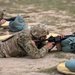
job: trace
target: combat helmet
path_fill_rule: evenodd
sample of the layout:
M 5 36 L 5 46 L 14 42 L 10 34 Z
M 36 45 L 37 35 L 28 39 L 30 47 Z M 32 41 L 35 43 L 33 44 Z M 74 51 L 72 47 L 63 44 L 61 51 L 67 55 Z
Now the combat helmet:
M 46 36 L 49 32 L 45 27 L 44 25 L 38 25 L 31 27 L 30 32 L 30 33 L 32 36 L 33 37 L 37 39 L 42 36 Z

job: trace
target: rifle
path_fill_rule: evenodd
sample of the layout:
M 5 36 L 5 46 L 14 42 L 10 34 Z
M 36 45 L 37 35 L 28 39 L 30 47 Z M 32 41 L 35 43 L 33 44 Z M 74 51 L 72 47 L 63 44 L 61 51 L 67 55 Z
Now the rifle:
M 3 19 L 7 21 L 14 21 L 16 17 L 12 17 L 10 18 L 0 18 L 0 21 Z M 29 18 L 31 16 L 25 16 L 22 18 Z
M 51 36 L 47 39 L 39 40 L 34 40 L 34 41 L 38 48 L 40 48 L 40 46 L 42 43 L 42 42 L 46 41 L 51 42 L 55 42 L 54 46 L 58 43 L 59 43 L 63 40 L 67 39 L 69 37 L 75 37 L 75 33 L 71 34 L 73 35 L 65 35 L 64 38 L 61 38 L 61 36 L 57 36 L 55 37 Z

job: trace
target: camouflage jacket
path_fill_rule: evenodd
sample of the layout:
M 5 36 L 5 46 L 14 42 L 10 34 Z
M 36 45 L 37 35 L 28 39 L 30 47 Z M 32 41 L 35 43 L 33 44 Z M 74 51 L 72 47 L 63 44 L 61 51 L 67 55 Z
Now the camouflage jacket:
M 14 37 L 4 42 L 1 42 L 0 45 L 0 57 L 12 57 L 25 56 L 26 54 L 32 57 L 33 58 L 39 58 L 43 57 L 47 54 L 48 50 L 46 47 L 47 46 L 44 46 L 40 49 L 38 49 L 36 45 L 31 43 L 31 39 L 32 41 L 31 36 L 29 32 L 29 31 L 24 30 L 19 32 L 14 36 Z

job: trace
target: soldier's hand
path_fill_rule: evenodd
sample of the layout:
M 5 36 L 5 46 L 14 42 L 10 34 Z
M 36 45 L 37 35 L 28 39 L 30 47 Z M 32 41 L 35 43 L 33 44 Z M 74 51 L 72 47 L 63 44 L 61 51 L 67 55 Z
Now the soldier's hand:
M 56 48 L 57 50 L 61 50 L 61 44 L 59 42 L 57 45 L 56 43 Z
M 49 50 L 52 49 L 55 43 L 53 42 L 49 42 L 51 43 L 48 43 L 45 45 Z
M 32 39 L 31 42 L 32 44 L 36 44 L 35 43 Z
M 0 21 L 0 25 L 6 22 L 7 21 L 3 19 Z
M 61 37 L 61 39 L 65 37 L 64 36 L 66 35 L 62 34 L 57 35 Z

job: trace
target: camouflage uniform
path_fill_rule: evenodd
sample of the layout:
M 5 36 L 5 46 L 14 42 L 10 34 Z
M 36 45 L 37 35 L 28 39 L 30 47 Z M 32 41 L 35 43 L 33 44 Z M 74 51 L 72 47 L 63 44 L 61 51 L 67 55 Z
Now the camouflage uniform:
M 31 37 L 30 32 L 26 30 L 21 30 L 23 31 L 18 32 L 14 37 L 4 42 L 1 42 L 0 45 L 0 57 L 14 57 L 21 56 L 25 56 L 26 54 L 32 57 L 33 58 L 40 58 L 45 56 L 48 51 L 49 50 L 45 47 L 47 46 L 45 46 L 40 49 L 38 49 L 36 45 L 31 43 L 31 39 L 32 41 Z

